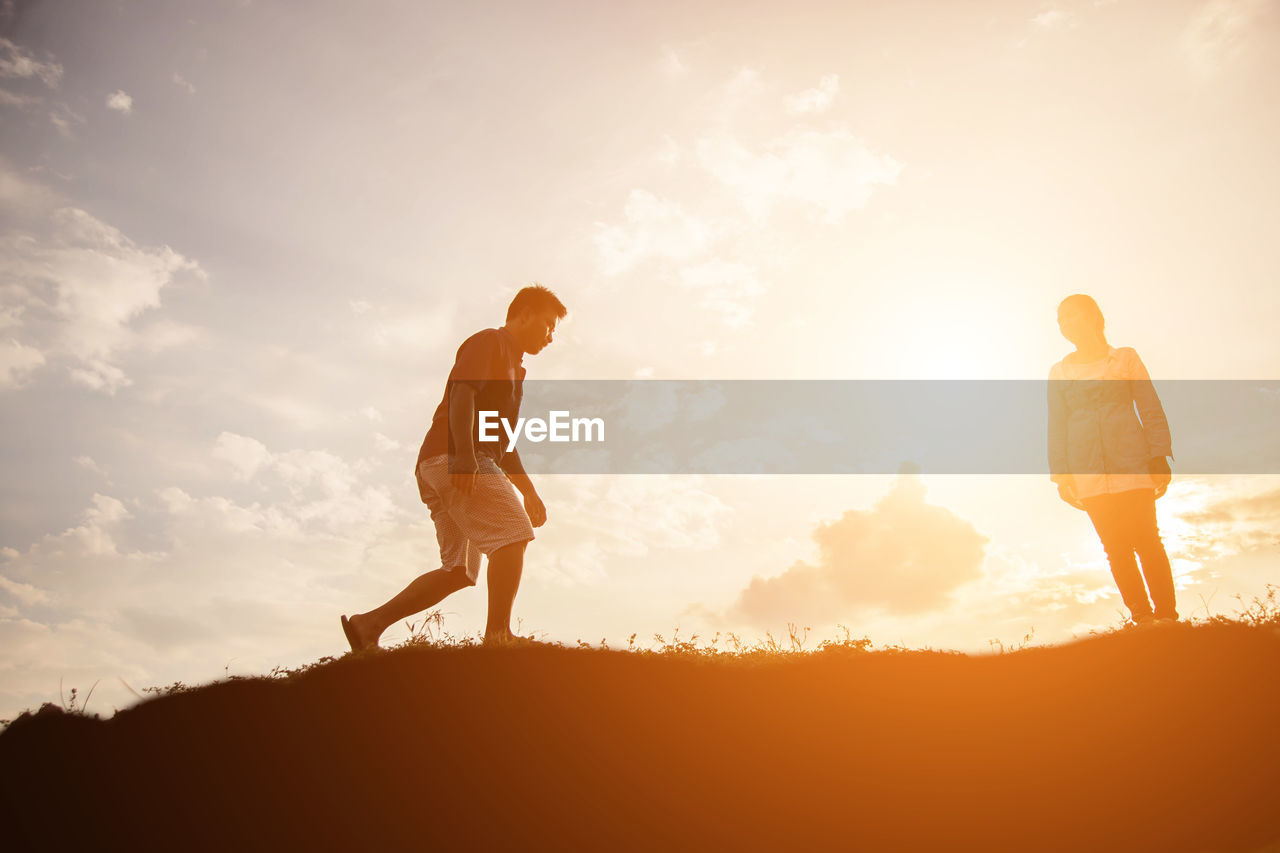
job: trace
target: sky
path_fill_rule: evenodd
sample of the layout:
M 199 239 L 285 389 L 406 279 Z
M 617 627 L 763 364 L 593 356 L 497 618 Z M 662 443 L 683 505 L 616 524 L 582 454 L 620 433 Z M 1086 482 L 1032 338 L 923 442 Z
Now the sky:
M 1073 291 L 1096 297 L 1113 345 L 1136 347 L 1156 380 L 1280 377 L 1280 287 L 1280 2 L 1269 0 L 1104 0 L 860 3 L 318 2 L 5 2 L 0 12 L 0 720 L 77 688 L 102 714 L 131 704 L 143 687 L 266 672 L 346 651 L 337 615 L 372 609 L 439 560 L 411 467 L 459 342 L 500 323 L 516 289 L 538 280 L 570 309 L 549 349 L 526 359 L 530 379 L 1039 379 L 1071 348 L 1056 330 L 1056 304 Z M 1119 625 L 1123 609 L 1088 517 L 1059 501 L 1047 476 L 556 476 L 537 480 L 550 517 L 529 549 L 516 614 L 523 632 L 567 643 L 735 634 L 748 641 L 809 629 L 809 646 L 846 628 L 879 644 L 985 651 L 1023 641 L 1060 642 Z M 1228 615 L 1280 579 L 1280 476 L 1177 476 L 1177 423 L 1173 423 L 1175 482 L 1158 506 L 1185 616 Z M 484 585 L 446 600 L 444 630 L 465 637 L 484 628 Z

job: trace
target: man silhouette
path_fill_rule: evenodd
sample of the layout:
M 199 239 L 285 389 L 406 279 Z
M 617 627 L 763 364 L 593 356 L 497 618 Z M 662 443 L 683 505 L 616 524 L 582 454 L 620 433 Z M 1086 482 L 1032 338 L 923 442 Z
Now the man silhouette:
M 511 612 L 521 577 L 526 544 L 534 538 L 533 528 L 545 524 L 546 510 L 514 449 L 506 451 L 506 441 L 478 441 L 478 411 L 497 412 L 499 417 L 515 424 L 522 398 L 523 356 L 536 354 L 551 343 L 557 322 L 567 314 L 566 308 L 550 290 L 537 284 L 520 290 L 509 305 L 504 326 L 480 331 L 463 341 L 416 461 L 415 474 L 421 499 L 428 505 L 440 548 L 441 568 L 418 576 L 406 588 L 378 608 L 340 620 L 353 653 L 373 647 L 389 625 L 433 606 L 454 592 L 477 583 L 481 553 L 488 557 L 488 612 L 484 640 L 487 645 L 530 642 L 511 633 Z M 515 492 L 523 496 L 523 507 Z

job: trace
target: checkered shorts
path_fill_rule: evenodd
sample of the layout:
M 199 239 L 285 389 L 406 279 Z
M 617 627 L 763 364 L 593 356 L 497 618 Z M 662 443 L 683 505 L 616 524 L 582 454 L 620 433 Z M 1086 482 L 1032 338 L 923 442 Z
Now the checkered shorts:
M 474 586 L 478 577 L 481 553 L 487 557 L 506 545 L 534 540 L 533 527 L 514 487 L 492 459 L 487 454 L 477 454 L 478 471 L 474 490 L 468 495 L 462 494 L 451 484 L 448 455 L 441 454 L 423 459 L 416 470 L 420 495 L 428 507 L 435 526 L 443 568 L 450 569 L 465 565 L 467 578 Z

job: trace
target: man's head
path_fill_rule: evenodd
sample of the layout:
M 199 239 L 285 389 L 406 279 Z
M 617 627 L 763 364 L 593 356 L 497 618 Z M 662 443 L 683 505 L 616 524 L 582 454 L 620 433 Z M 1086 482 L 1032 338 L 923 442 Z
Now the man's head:
M 535 283 L 520 290 L 513 299 L 508 308 L 505 326 L 526 354 L 536 354 L 551 343 L 557 322 L 567 314 L 567 309 L 549 289 Z

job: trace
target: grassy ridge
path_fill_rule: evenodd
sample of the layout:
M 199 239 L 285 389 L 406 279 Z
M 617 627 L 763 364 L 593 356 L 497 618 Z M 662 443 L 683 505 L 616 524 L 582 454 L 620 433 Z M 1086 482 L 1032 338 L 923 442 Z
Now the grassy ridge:
M 0 735 L 0 813 L 7 837 L 42 849 L 65 838 L 78 849 L 155 846 L 189 849 L 379 849 L 803 849 L 1255 851 L 1280 837 L 1280 633 L 1268 626 L 1205 623 L 1126 631 L 1064 645 L 989 656 L 896 650 L 871 652 L 854 643 L 805 654 L 651 654 L 554 647 L 503 650 L 422 645 L 322 663 L 286 678 L 234 680 L 157 697 L 104 721 L 54 710 L 21 717 Z

